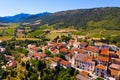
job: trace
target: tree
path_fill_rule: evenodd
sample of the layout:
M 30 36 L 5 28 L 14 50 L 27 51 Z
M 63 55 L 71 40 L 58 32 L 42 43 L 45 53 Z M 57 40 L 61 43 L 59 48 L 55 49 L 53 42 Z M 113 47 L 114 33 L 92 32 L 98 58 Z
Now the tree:
M 61 53 L 57 54 L 56 56 L 65 60 L 66 60 L 64 55 Z
M 46 66 L 45 61 L 39 61 L 38 64 L 38 70 L 41 71 L 45 68 L 46 68 Z
M 99 77 L 97 77 L 96 80 L 105 80 L 103 78 Z
M 49 50 L 45 50 L 45 54 L 48 56 L 53 57 L 53 55 Z
M 24 68 L 25 64 L 22 60 L 21 64 Z
M 31 77 L 30 75 L 30 80 L 38 80 L 38 74 L 36 73 L 32 73 Z
M 29 70 L 30 68 L 30 62 L 28 60 L 26 63 L 26 70 Z

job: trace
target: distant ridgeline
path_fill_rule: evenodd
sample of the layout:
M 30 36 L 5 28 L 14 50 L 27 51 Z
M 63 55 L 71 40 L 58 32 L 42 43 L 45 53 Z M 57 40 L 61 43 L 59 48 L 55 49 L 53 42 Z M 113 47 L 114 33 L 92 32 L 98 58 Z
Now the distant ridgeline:
M 53 13 L 45 13 L 40 16 L 34 15 L 27 15 L 27 18 L 24 18 L 24 20 L 22 16 L 22 20 L 16 22 L 28 23 L 32 23 L 36 21 L 40 20 L 40 24 L 39 25 L 47 24 L 51 25 L 55 24 L 54 27 L 54 28 L 58 29 L 61 28 L 65 28 L 69 26 L 73 26 L 74 28 L 81 29 L 81 28 L 84 29 L 94 29 L 98 28 L 110 30 L 120 30 L 120 8 L 118 7 L 104 7 L 102 8 L 85 9 L 81 9 L 73 10 L 64 11 Z M 0 20 L 1 22 L 1 17 Z

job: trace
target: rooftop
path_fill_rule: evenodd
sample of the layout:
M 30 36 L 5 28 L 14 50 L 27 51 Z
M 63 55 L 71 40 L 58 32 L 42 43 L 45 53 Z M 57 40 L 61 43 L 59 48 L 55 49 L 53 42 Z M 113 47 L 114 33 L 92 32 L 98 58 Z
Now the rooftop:
M 102 55 L 109 56 L 109 49 L 107 48 L 103 48 L 105 49 L 102 49 L 100 54 Z
M 81 71 L 80 74 L 84 76 L 88 76 L 89 74 L 89 73 L 85 71 Z
M 100 56 L 99 55 L 98 60 L 106 62 L 109 62 L 109 57 Z
M 61 60 L 60 63 L 61 64 L 65 66 L 67 66 L 72 63 L 69 62 L 64 60 Z
M 120 71 L 112 69 L 110 69 L 112 77 L 113 76 L 119 76 L 120 75 Z
M 99 52 L 99 49 L 93 46 L 89 46 L 85 47 L 85 51 L 86 50 L 93 52 Z
M 120 70 L 120 65 L 116 64 L 111 64 L 110 67 L 111 69 Z
M 101 65 L 103 64 L 98 64 L 96 67 L 96 68 L 104 70 L 107 70 L 107 66 Z
M 52 60 L 56 62 L 58 62 L 62 59 L 58 57 L 57 57 L 53 57 Z

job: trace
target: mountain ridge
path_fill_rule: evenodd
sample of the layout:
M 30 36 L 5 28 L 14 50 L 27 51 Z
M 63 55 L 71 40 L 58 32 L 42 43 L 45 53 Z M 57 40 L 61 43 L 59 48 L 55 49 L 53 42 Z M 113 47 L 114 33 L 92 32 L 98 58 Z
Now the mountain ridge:
M 32 14 L 22 13 L 14 15 L 15 16 L 8 16 L 0 17 L 0 22 L 9 23 L 10 22 L 14 23 L 19 22 L 21 22 L 28 18 L 32 16 L 37 16 L 38 17 L 43 16 L 49 14 L 49 12 L 42 12 L 44 13 Z
M 15 21 L 22 23 L 33 23 L 38 20 L 40 20 L 40 24 L 38 24 L 38 26 L 40 25 L 49 24 L 47 25 L 57 24 L 55 25 L 54 26 L 55 29 L 64 28 L 70 26 L 74 26 L 74 28 L 81 29 L 79 28 L 88 29 L 94 29 L 99 28 L 111 30 L 120 30 L 120 7 L 99 7 L 101 8 L 97 8 L 83 9 L 79 9 L 71 10 L 63 11 L 52 13 L 46 13 L 48 12 L 32 15 L 30 15 L 30 16 L 23 19 L 17 20 Z

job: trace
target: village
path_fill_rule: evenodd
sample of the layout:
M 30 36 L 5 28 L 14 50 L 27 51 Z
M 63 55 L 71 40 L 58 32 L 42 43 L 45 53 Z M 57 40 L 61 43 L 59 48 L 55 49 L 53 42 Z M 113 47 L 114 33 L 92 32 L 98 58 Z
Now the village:
M 51 69 L 54 69 L 56 67 L 62 67 L 66 69 L 69 68 L 73 68 L 79 71 L 79 74 L 76 75 L 76 80 L 96 80 L 96 78 L 100 77 L 107 80 L 120 80 L 120 49 L 117 47 L 113 45 L 110 45 L 103 43 L 92 41 L 92 44 L 88 44 L 87 42 L 80 42 L 78 38 L 76 37 L 75 39 L 71 39 L 68 41 L 60 41 L 60 37 L 59 39 L 58 37 L 56 41 L 47 41 L 47 45 L 45 46 L 37 46 L 33 44 L 29 44 L 25 49 L 29 51 L 26 57 L 25 55 L 19 57 L 27 61 L 29 61 L 31 57 L 32 58 L 35 60 L 41 61 L 45 60 L 43 61 L 49 62 L 48 65 Z M 6 50 L 5 48 L 1 47 L 0 48 L 1 54 L 2 52 L 8 61 L 7 64 L 3 65 L 2 68 L 2 69 L 6 69 L 6 67 L 11 66 L 14 68 L 16 68 L 19 63 L 15 60 L 14 56 L 4 54 L 4 53 Z M 47 50 L 52 54 L 48 54 L 53 56 L 48 56 L 45 52 Z M 63 58 L 56 56 L 57 55 L 58 55 L 61 54 Z M 19 46 L 15 46 L 18 48 L 19 48 Z

